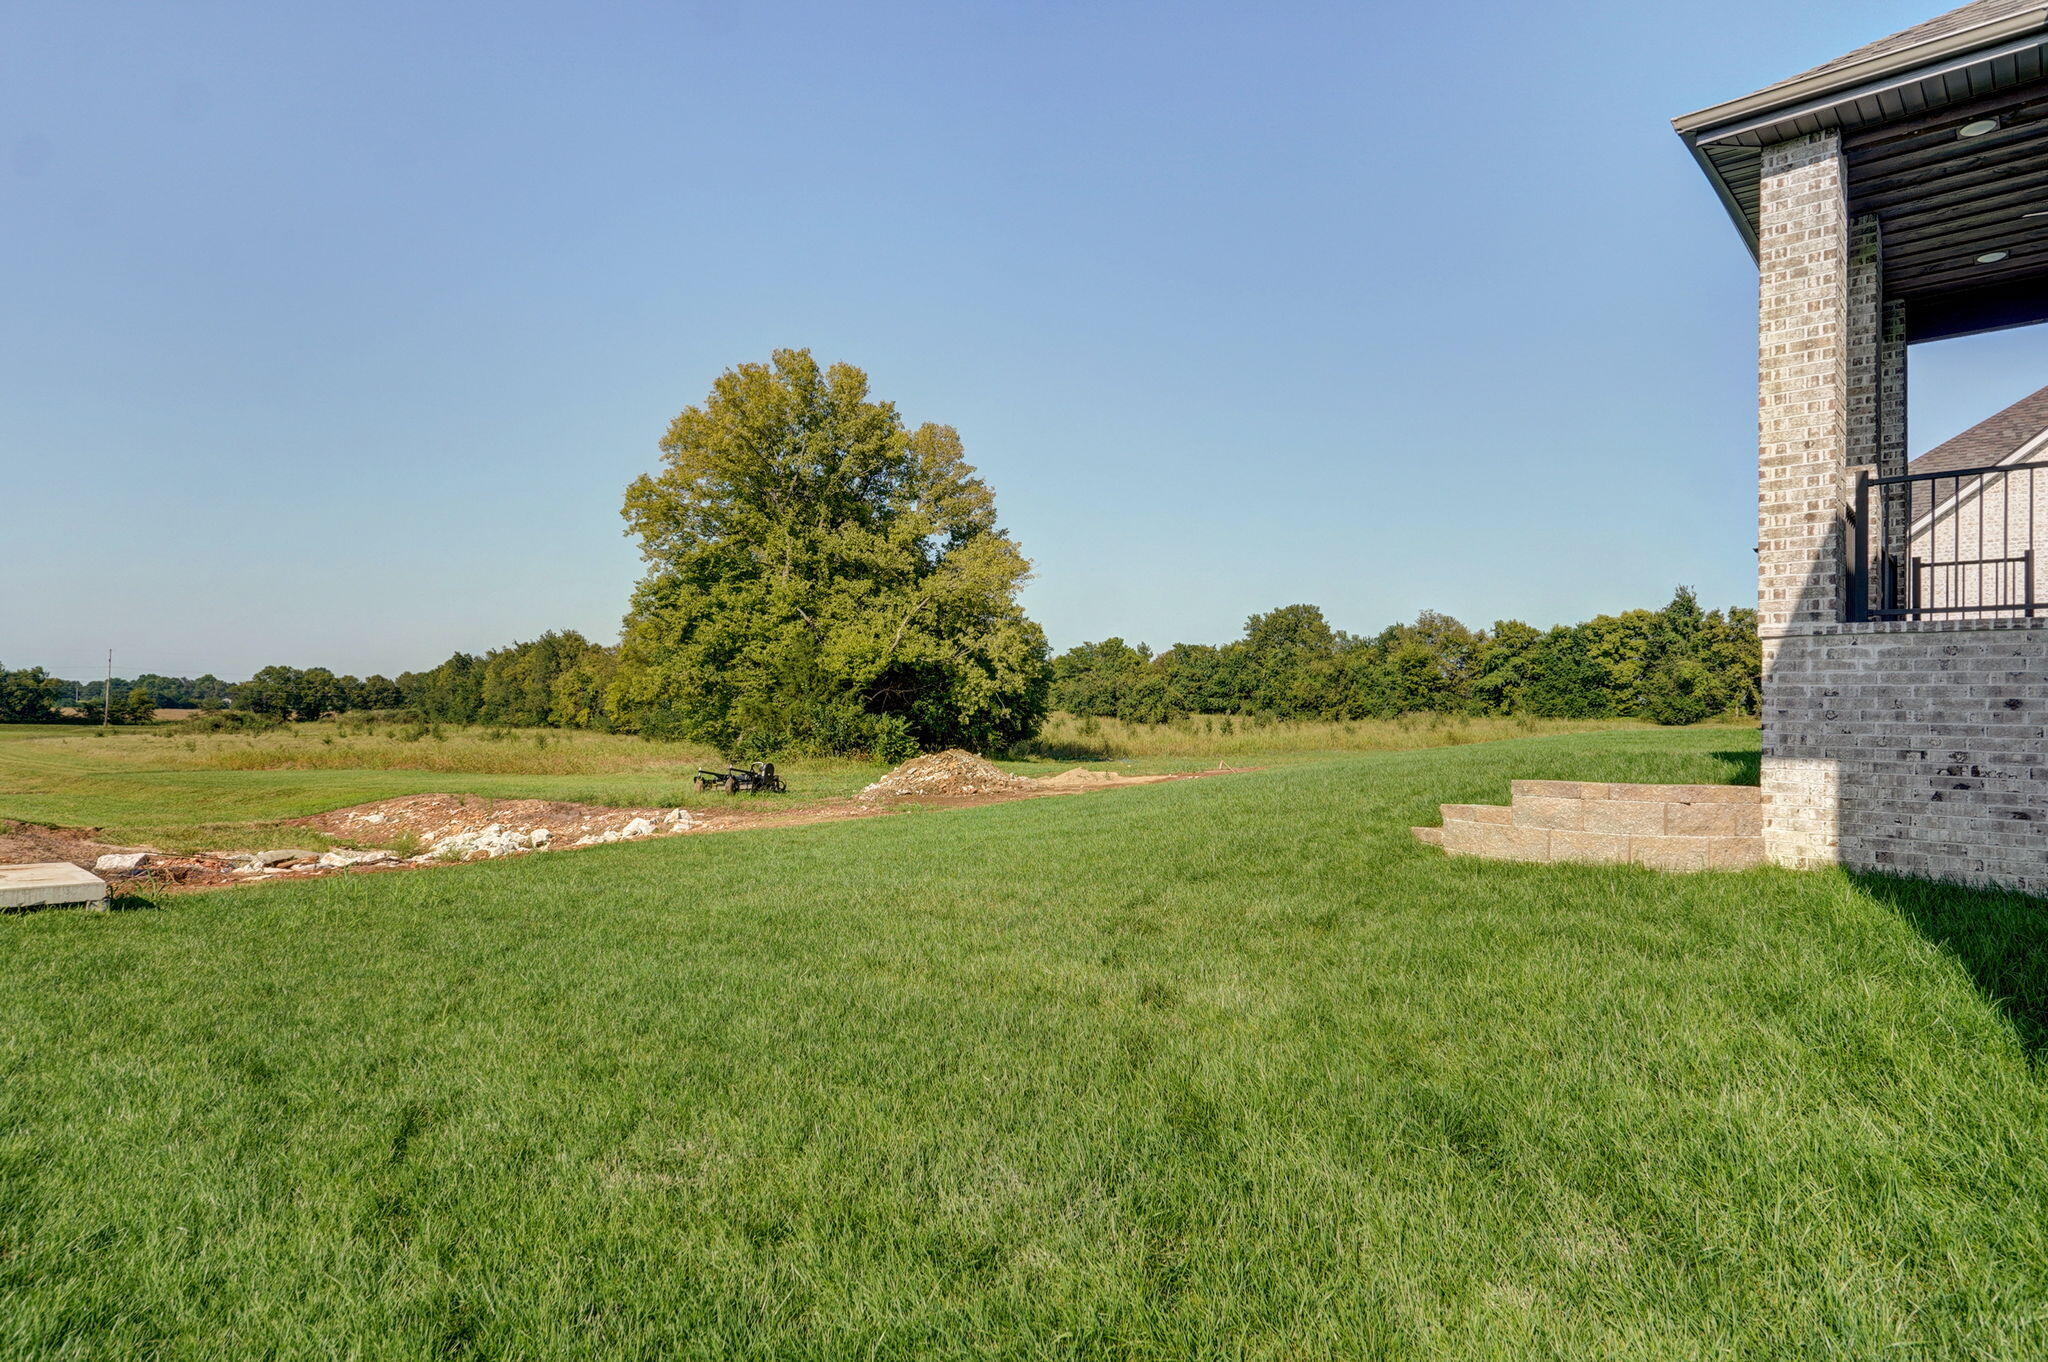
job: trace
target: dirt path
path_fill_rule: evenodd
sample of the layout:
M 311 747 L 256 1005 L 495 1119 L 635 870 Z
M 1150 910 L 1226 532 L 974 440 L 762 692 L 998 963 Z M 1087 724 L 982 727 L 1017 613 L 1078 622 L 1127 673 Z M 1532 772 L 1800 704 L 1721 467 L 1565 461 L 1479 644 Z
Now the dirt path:
M 337 874 L 387 873 L 466 861 L 558 851 L 649 838 L 808 825 L 924 810 L 961 808 L 1240 773 L 1245 767 L 1166 775 L 1126 776 L 1077 768 L 1056 776 L 1034 779 L 956 769 L 934 778 L 913 762 L 887 776 L 859 796 L 782 804 L 737 796 L 715 809 L 617 808 L 559 801 L 436 794 L 407 796 L 339 809 L 287 823 L 342 841 L 395 846 L 402 850 L 229 852 L 175 855 L 101 842 L 96 829 L 51 827 L 0 820 L 0 864 L 63 860 L 90 870 L 105 856 L 146 853 L 134 869 L 98 870 L 118 891 L 208 888 L 283 878 L 311 878 Z

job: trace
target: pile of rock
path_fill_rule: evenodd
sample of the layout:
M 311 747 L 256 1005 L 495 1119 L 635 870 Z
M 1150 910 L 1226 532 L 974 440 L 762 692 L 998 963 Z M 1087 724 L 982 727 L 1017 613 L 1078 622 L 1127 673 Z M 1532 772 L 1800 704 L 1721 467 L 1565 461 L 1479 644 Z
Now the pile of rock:
M 659 825 L 644 816 L 635 818 L 618 828 L 607 829 L 581 837 L 571 844 L 576 847 L 613 843 L 650 836 L 663 832 L 670 833 L 688 831 L 696 825 L 697 819 L 688 810 L 678 807 L 667 812 Z
M 278 849 L 252 853 L 235 853 L 223 857 L 232 873 L 240 875 L 263 875 L 351 868 L 361 865 L 396 864 L 400 859 L 395 853 L 383 850 L 366 851 L 340 850 L 325 852 L 300 849 Z
M 479 829 L 454 832 L 430 843 L 420 860 L 468 860 L 550 849 L 553 844 L 553 833 L 547 826 L 535 826 L 522 831 L 494 823 Z M 659 823 L 646 816 L 635 816 L 621 826 L 590 833 L 568 844 L 575 847 L 614 843 L 667 833 L 688 831 L 697 823 L 694 815 L 679 806 L 664 813 Z
M 496 822 L 480 828 L 453 832 L 429 844 L 419 861 L 464 861 L 482 858 L 494 858 L 519 852 L 548 849 L 552 835 L 547 827 L 535 827 L 524 831 L 507 828 Z
M 955 797 L 1029 790 L 1034 784 L 1029 779 L 1007 774 L 984 759 L 962 750 L 952 749 L 906 761 L 861 791 L 860 797 L 868 800 L 910 797 Z
M 238 883 L 253 878 L 317 875 L 362 869 L 385 869 L 480 860 L 547 850 L 556 846 L 590 846 L 693 831 L 702 825 L 698 816 L 683 808 L 636 811 L 530 801 L 481 801 L 464 797 L 426 796 L 393 804 L 431 803 L 430 822 L 385 810 L 343 811 L 302 822 L 328 835 L 348 838 L 367 837 L 365 825 L 373 825 L 381 839 L 406 834 L 419 838 L 420 853 L 409 857 L 387 849 L 276 849 L 253 852 L 176 855 L 144 850 L 102 850 L 103 845 L 76 840 L 70 858 L 109 880 L 191 886 Z M 494 807 L 501 821 L 483 821 Z

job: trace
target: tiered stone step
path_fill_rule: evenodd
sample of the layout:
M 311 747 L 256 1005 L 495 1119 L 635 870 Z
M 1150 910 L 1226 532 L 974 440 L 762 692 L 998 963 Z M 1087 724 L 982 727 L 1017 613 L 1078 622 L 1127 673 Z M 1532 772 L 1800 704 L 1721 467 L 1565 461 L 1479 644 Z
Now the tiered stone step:
M 1760 792 L 1757 787 L 1514 780 L 1511 805 L 1444 805 L 1442 827 L 1413 829 L 1419 840 L 1442 846 L 1449 855 L 1536 862 L 1631 864 L 1666 870 L 1740 869 L 1764 864 Z

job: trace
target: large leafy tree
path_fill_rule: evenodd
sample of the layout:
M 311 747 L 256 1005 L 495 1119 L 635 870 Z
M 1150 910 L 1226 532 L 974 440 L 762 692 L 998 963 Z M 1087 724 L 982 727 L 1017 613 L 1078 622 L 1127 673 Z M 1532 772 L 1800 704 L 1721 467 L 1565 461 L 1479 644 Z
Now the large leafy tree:
M 905 427 L 892 404 L 871 399 L 865 373 L 844 363 L 821 368 L 807 350 L 780 350 L 768 364 L 742 364 L 720 376 L 706 401 L 679 414 L 661 443 L 663 468 L 629 486 L 623 512 L 649 566 L 626 619 L 610 703 L 620 725 L 710 740 L 734 755 L 788 750 L 863 751 L 890 758 L 936 746 L 1000 747 L 1033 734 L 1043 715 L 1047 690 L 1046 641 L 1016 601 L 1030 564 L 997 524 L 993 493 L 964 460 L 960 438 L 949 426 Z
M 40 667 L 12 670 L 0 666 L 0 722 L 44 722 L 55 718 L 58 714 L 63 683 Z

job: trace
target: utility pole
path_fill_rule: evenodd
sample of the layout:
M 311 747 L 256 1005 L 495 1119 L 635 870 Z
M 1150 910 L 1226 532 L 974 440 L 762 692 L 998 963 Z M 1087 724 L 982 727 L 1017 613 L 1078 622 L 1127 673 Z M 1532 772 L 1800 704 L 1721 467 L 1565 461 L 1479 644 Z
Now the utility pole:
M 106 678 L 103 690 L 103 728 L 110 727 L 111 695 L 112 663 L 113 652 L 111 648 L 107 652 Z

